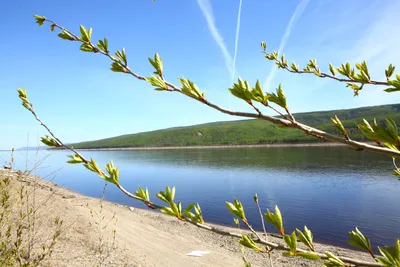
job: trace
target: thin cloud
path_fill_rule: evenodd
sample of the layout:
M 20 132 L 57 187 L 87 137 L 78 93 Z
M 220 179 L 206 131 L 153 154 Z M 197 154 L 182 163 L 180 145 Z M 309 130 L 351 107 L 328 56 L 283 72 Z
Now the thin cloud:
M 232 61 L 233 63 L 232 57 L 229 52 L 222 37 L 217 28 L 215 24 L 215 21 L 211 4 L 210 4 L 209 0 L 197 0 L 197 2 L 206 20 L 208 28 L 214 40 L 220 48 L 223 56 L 224 57 L 226 66 L 232 77 L 234 72 L 234 71 L 232 67 Z
M 236 32 L 235 43 L 235 48 L 234 52 L 232 68 L 231 78 L 232 82 L 235 75 L 236 65 L 236 61 L 238 45 L 240 28 L 241 14 L 242 4 L 242 0 L 240 0 L 239 5 L 238 15 L 237 22 Z
M 283 49 L 284 49 L 292 31 L 292 29 L 299 19 L 304 11 L 309 1 L 310 0 L 302 0 L 298 5 L 289 22 L 286 27 L 285 32 L 281 40 L 278 52 L 281 53 Z M 274 77 L 277 69 L 275 65 L 274 65 L 268 75 L 264 84 L 264 88 L 269 91 L 270 84 Z

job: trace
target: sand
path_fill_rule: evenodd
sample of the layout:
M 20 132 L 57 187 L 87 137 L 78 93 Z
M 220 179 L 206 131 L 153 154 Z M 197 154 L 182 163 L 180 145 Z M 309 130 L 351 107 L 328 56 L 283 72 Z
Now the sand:
M 28 187 L 35 199 L 40 211 L 38 218 L 43 238 L 52 231 L 52 222 L 57 215 L 64 221 L 62 234 L 58 241 L 52 259 L 46 262 L 49 266 L 193 266 L 243 266 L 242 256 L 237 238 L 219 235 L 160 213 L 148 210 L 129 207 L 104 201 L 102 207 L 100 216 L 95 215 L 100 212 L 100 200 L 84 196 L 61 187 L 51 182 L 33 176 L 19 175 L 15 172 L 8 172 L 0 171 L 2 175 L 9 175 L 15 182 L 15 188 L 22 184 Z M 296 257 L 282 257 L 282 251 L 274 250 L 272 256 L 275 267 L 288 266 L 322 266 L 323 261 L 309 261 Z M 369 256 L 364 253 L 331 246 L 316 244 L 316 250 L 322 252 L 328 250 L 336 254 L 370 261 Z M 269 266 L 267 255 L 259 253 L 246 249 L 244 253 L 253 266 Z M 200 257 L 186 256 L 193 250 L 207 251 L 210 253 Z M 282 243 L 278 238 L 270 237 L 275 243 Z M 98 222 L 102 226 L 109 221 L 107 227 L 99 227 Z M 103 253 L 98 251 L 103 243 Z M 114 239 L 115 246 L 110 248 Z M 112 236 L 115 229 L 115 240 Z M 231 231 L 240 231 L 238 228 Z M 103 222 L 99 218 L 104 218 Z

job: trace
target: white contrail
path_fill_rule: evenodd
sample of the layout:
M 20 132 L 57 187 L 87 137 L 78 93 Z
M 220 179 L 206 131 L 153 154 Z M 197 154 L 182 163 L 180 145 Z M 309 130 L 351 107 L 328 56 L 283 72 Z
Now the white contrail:
M 224 41 L 217 28 L 216 27 L 212 8 L 210 3 L 209 0 L 197 0 L 197 2 L 205 18 L 210 32 L 213 38 L 220 48 L 224 57 L 226 66 L 228 70 L 232 77 L 233 70 L 232 67 L 232 58 L 226 46 Z
M 279 47 L 278 51 L 280 54 L 285 47 L 292 30 L 292 28 L 304 11 L 309 1 L 310 0 L 302 0 L 298 5 L 289 22 L 286 27 L 285 32 L 281 40 L 280 46 Z M 268 75 L 266 79 L 264 84 L 264 88 L 265 90 L 269 90 L 270 84 L 274 77 L 277 69 L 275 65 L 274 65 Z
M 232 71 L 231 76 L 231 80 L 233 81 L 235 75 L 236 65 L 236 60 L 238 44 L 240 28 L 241 13 L 242 5 L 242 0 L 240 0 L 239 5 L 238 15 L 237 22 L 236 32 L 235 43 L 235 47 L 233 59 Z

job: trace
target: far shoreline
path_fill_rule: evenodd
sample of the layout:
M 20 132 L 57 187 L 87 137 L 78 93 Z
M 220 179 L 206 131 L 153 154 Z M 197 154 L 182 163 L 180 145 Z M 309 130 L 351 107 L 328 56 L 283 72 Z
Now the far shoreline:
M 327 143 L 298 143 L 290 144 L 286 143 L 278 144 L 265 144 L 243 145 L 221 145 L 199 146 L 175 146 L 153 147 L 119 147 L 97 148 L 73 148 L 76 150 L 110 151 L 138 150 L 175 150 L 198 149 L 219 149 L 242 148 L 269 148 L 292 147 L 334 147 L 347 146 L 346 144 L 326 142 Z M 64 150 L 67 148 L 57 148 L 55 149 L 49 149 L 52 150 Z

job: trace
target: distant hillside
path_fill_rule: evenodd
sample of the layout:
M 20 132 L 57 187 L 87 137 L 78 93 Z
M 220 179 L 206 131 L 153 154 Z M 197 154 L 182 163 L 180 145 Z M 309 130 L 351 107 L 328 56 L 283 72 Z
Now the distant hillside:
M 281 128 L 267 121 L 250 119 L 252 120 L 245 120 L 210 123 L 184 127 L 180 127 L 119 136 L 100 140 L 84 142 L 72 144 L 74 148 L 109 148 L 132 147 L 159 147 L 182 146 L 237 145 L 264 144 L 293 143 L 301 143 L 316 142 L 320 141 L 301 132 L 295 129 L 287 129 Z M 370 121 L 375 117 L 379 123 L 389 114 L 400 126 L 400 104 L 396 104 L 352 109 L 302 113 L 295 114 L 295 118 L 300 122 L 310 125 L 331 133 L 336 133 L 336 129 L 332 125 L 330 118 L 336 114 L 340 118 L 350 134 L 351 138 L 358 140 L 366 140 L 358 129 L 356 125 L 364 118 Z

